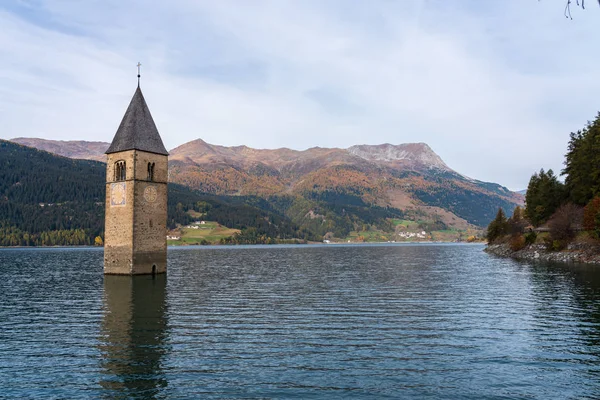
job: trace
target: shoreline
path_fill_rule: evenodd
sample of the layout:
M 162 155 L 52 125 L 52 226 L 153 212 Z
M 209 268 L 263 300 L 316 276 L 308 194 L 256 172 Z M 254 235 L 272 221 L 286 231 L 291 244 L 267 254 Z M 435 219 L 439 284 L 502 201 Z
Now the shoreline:
M 213 247 L 250 247 L 255 246 L 259 247 L 280 246 L 325 246 L 357 246 L 380 245 L 419 245 L 430 244 L 434 245 L 439 244 L 474 245 L 484 245 L 484 242 L 464 242 L 442 241 L 423 241 L 401 242 L 385 242 L 339 242 L 325 243 L 319 242 L 297 243 L 258 244 L 212 244 L 204 245 L 196 244 L 174 245 L 168 245 L 167 249 L 173 249 L 195 247 Z M 104 246 L 82 245 L 63 246 L 58 245 L 56 246 L 0 246 L 0 250 L 11 249 L 97 249 L 104 249 Z
M 523 261 L 531 261 L 552 262 L 600 265 L 600 246 L 595 244 L 572 243 L 565 250 L 559 251 L 548 251 L 545 245 L 535 244 L 527 246 L 521 250 L 513 251 L 507 243 L 501 244 L 488 244 L 484 250 L 486 253 L 501 257 L 510 258 Z

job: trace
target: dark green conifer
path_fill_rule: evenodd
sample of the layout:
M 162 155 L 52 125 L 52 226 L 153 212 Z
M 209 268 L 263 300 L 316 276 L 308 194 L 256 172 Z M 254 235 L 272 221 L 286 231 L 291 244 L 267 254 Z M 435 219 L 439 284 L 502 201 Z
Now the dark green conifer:
M 507 234 L 509 230 L 507 219 L 503 209 L 499 208 L 495 218 L 489 225 L 487 231 L 487 238 L 490 243 L 503 236 Z
M 560 182 L 551 169 L 546 172 L 542 168 L 539 173 L 534 174 L 531 178 L 528 187 L 526 195 L 526 202 L 525 213 L 528 219 L 534 226 L 538 226 L 544 223 L 558 208 L 565 201 L 565 190 L 564 185 Z
M 569 194 L 569 200 L 574 203 L 580 205 L 586 205 L 596 195 L 600 195 L 600 112 L 593 122 L 589 122 L 585 128 L 575 133 L 571 133 L 568 147 L 568 151 L 565 157 L 565 167 L 561 174 L 566 175 L 565 184 L 567 190 Z

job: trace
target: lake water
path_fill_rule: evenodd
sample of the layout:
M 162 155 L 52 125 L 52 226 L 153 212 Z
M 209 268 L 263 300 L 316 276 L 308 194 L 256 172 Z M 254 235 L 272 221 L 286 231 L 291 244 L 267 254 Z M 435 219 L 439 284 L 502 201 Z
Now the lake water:
M 481 245 L 422 245 L 332 246 L 309 246 L 203 247 L 169 249 L 169 276 L 128 278 L 102 275 L 102 249 L 0 249 L 0 398 L 338 398 L 567 399 L 600 398 L 600 268 L 521 263 L 486 255 Z

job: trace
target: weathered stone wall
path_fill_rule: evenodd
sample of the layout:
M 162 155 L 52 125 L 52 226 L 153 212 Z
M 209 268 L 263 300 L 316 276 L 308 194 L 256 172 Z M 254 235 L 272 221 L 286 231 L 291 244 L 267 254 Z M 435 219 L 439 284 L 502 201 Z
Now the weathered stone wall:
M 148 163 L 153 163 L 155 164 L 153 181 L 166 183 L 168 180 L 168 166 L 167 164 L 168 160 L 167 156 L 144 152 L 136 151 L 135 154 L 135 179 L 137 180 L 146 181 L 148 177 Z
M 135 153 L 134 149 L 129 151 L 109 154 L 107 158 L 107 174 L 106 176 L 107 182 L 115 182 L 115 164 L 120 161 L 126 161 L 126 180 L 130 180 L 134 179 L 134 159 Z
M 133 175 L 134 155 L 134 151 L 128 151 L 108 155 L 107 162 L 107 177 L 105 211 L 104 268 L 104 272 L 110 274 L 130 274 L 133 260 L 133 209 L 134 187 Z M 126 161 L 126 180 L 117 183 L 114 178 L 115 163 L 121 161 Z M 113 197 L 113 184 L 125 184 L 124 199 L 124 204 L 119 205 L 115 205 L 113 200 L 120 200 Z
M 105 274 L 148 274 L 153 272 L 160 273 L 166 272 L 167 192 L 167 156 L 132 150 L 108 155 L 107 166 L 107 177 L 105 231 Z M 118 182 L 114 180 L 115 162 L 126 161 L 126 180 Z M 148 181 L 148 163 L 155 163 L 153 181 Z M 115 195 L 115 185 L 125 185 L 124 200 L 120 194 Z
M 167 229 L 167 157 L 151 153 L 137 152 L 136 175 L 140 177 L 135 184 L 134 239 L 133 245 L 134 249 L 134 262 L 133 273 L 152 273 L 152 266 L 155 265 L 155 272 L 160 273 L 166 272 L 166 259 L 167 243 L 166 239 Z M 154 163 L 154 181 L 147 181 L 148 163 Z
M 163 183 L 149 183 L 139 181 L 135 183 L 135 197 L 134 224 L 133 245 L 136 251 L 155 251 L 166 249 L 167 217 L 166 203 L 167 197 L 167 185 Z M 156 196 L 155 200 L 145 198 L 145 192 L 150 189 L 152 190 L 151 194 Z

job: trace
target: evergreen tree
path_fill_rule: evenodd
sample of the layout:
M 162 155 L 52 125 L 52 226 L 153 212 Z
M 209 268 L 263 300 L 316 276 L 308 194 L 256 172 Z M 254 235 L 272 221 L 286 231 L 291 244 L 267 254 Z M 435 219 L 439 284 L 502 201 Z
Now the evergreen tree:
M 600 194 L 600 112 L 593 122 L 589 122 L 585 128 L 575 133 L 571 133 L 567 153 L 565 157 L 565 167 L 561 174 L 566 175 L 565 181 L 565 185 L 569 195 L 569 200 L 576 204 L 584 206 L 595 196 Z
M 489 225 L 487 231 L 487 240 L 491 243 L 497 239 L 505 235 L 509 232 L 509 228 L 507 220 L 503 209 L 499 208 L 495 218 Z
M 524 214 L 524 210 L 518 205 L 514 210 L 511 217 L 507 221 L 509 228 L 510 234 L 518 234 L 524 232 L 525 228 L 528 224 Z
M 538 226 L 547 221 L 549 217 L 553 214 L 564 201 L 565 197 L 565 186 L 560 182 L 551 169 L 545 172 L 542 168 L 539 173 L 534 174 L 531 178 L 528 187 L 526 195 L 526 204 L 525 213 L 528 219 L 534 226 Z

